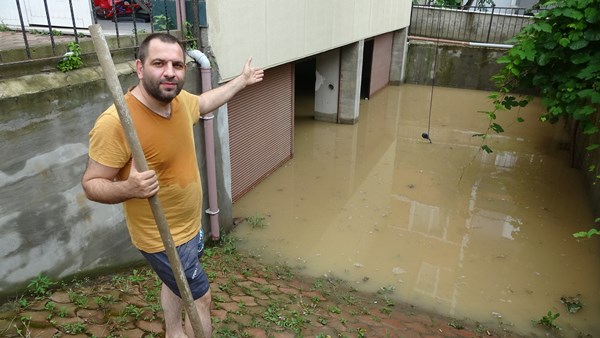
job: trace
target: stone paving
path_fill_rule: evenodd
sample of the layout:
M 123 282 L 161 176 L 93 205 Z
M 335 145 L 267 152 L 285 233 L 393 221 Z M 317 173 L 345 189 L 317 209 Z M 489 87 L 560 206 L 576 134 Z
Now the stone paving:
M 391 300 L 392 289 L 373 294 L 366 294 L 358 292 L 341 280 L 333 278 L 312 278 L 295 274 L 289 267 L 267 265 L 254 258 L 238 253 L 233 246 L 208 247 L 202 261 L 211 282 L 213 301 L 211 313 L 214 337 L 404 337 L 516 337 L 501 327 L 484 327 L 466 319 L 454 319 L 426 312 L 406 304 L 401 304 Z M 20 297 L 0 307 L 0 337 L 124 337 L 137 338 L 164 337 L 163 319 L 158 297 L 161 283 L 153 272 L 143 265 L 118 273 L 64 283 L 44 295 L 44 278 L 37 277 L 35 285 L 29 288 L 29 293 L 39 291 L 36 299 L 33 294 Z

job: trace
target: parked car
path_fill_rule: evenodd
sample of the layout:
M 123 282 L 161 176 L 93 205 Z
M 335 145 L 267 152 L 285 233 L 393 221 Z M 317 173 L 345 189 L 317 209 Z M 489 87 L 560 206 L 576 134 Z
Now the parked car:
M 135 10 L 135 17 L 146 22 L 150 22 L 152 1 L 148 0 L 94 0 L 94 9 L 97 16 L 103 19 L 114 20 L 115 15 L 116 13 L 117 18 L 132 18 Z

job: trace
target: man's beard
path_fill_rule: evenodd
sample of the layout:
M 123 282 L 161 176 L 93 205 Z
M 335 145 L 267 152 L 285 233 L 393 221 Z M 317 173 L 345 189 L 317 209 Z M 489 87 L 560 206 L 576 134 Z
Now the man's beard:
M 154 81 L 145 77 L 141 80 L 144 88 L 152 97 L 164 103 L 170 103 L 181 91 L 183 87 L 183 81 L 177 81 L 177 85 L 175 89 L 170 91 L 166 91 L 160 88 L 161 80 Z M 168 82 L 173 82 L 172 80 Z

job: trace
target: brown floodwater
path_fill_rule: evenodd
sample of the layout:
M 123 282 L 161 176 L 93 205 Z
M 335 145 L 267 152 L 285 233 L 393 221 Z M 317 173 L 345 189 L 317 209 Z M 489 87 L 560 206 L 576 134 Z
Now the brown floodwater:
M 520 334 L 575 337 L 579 335 L 600 336 L 600 239 L 576 240 L 571 233 L 592 228 L 594 219 L 582 174 L 569 166 L 568 135 L 562 124 L 543 124 L 536 119 L 542 109 L 538 101 L 515 112 L 502 113 L 500 121 L 506 132 L 489 140 L 492 154 L 480 151 L 481 139 L 471 135 L 484 131 L 488 123 L 479 111 L 490 109 L 489 92 L 435 87 L 430 107 L 431 87 L 411 85 L 389 86 L 368 100 L 361 100 L 359 124 L 340 125 L 316 121 L 311 118 L 313 102 L 310 97 L 297 97 L 294 158 L 234 204 L 234 217 L 264 216 L 266 226 L 258 229 L 244 222 L 234 230 L 240 249 L 261 256 L 266 262 L 287 264 L 313 276 L 330 275 L 354 283 L 357 289 L 368 292 L 387 291 L 390 299 L 460 319 L 469 318 L 494 329 L 500 325 Z M 532 325 L 532 320 L 539 320 L 549 312 L 561 314 L 554 322 L 563 329 L 559 332 L 543 330 Z M 584 307 L 575 314 L 569 313 L 561 297 L 578 297 Z M 422 137 L 422 132 L 429 132 L 431 143 Z M 514 122 L 518 115 L 526 118 L 524 123 Z

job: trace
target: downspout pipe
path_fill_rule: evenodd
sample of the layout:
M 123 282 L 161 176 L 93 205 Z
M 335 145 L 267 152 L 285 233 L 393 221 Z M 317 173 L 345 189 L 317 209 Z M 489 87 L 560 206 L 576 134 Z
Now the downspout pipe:
M 214 115 L 212 111 L 201 116 L 204 128 L 205 148 L 205 154 L 207 170 L 208 197 L 209 207 L 205 212 L 210 217 L 211 237 L 214 240 L 219 240 L 220 236 L 219 213 L 217 192 L 214 135 Z M 208 58 L 205 54 L 198 50 L 188 50 L 187 54 L 192 58 L 200 65 L 202 92 L 208 91 L 212 89 L 211 78 L 211 66 Z
M 464 45 L 468 46 L 481 47 L 495 48 L 504 49 L 509 49 L 513 47 L 513 45 L 507 44 L 482 43 L 476 42 L 461 41 L 444 39 L 431 38 L 425 37 L 409 36 L 407 40 L 412 40 L 425 41 L 452 44 Z

